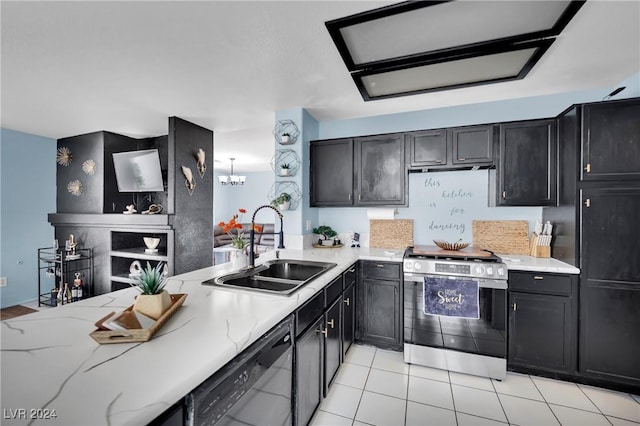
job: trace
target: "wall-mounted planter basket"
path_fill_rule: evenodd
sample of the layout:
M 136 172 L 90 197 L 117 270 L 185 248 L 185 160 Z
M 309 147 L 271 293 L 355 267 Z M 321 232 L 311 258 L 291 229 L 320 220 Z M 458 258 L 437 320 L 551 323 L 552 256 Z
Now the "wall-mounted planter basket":
M 284 181 L 279 182 L 275 182 L 270 189 L 267 198 L 269 203 L 281 194 L 286 192 L 291 196 L 289 210 L 295 210 L 297 207 L 302 197 L 302 194 L 299 187 L 296 182 Z
M 294 144 L 300 135 L 300 131 L 294 121 L 290 120 L 279 120 L 274 128 L 273 133 L 275 139 L 279 144 L 283 145 L 287 145 Z M 283 138 L 283 134 L 289 134 L 288 138 Z
M 293 150 L 287 149 L 281 150 L 276 150 L 274 155 L 271 160 L 271 166 L 277 176 L 282 177 L 290 177 L 295 176 L 301 165 L 300 159 L 297 153 Z M 290 165 L 287 172 L 283 172 L 282 167 L 280 167 L 284 164 Z

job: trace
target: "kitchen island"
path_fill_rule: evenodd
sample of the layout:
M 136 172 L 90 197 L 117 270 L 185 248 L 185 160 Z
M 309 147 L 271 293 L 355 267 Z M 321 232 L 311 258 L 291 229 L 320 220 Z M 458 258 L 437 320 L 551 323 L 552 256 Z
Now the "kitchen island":
M 95 330 L 95 322 L 111 312 L 123 310 L 133 303 L 137 290 L 129 288 L 2 322 L 1 342 L 2 424 L 98 425 L 103 424 L 147 424 L 188 393 L 333 280 L 358 259 L 401 261 L 403 251 L 362 248 L 280 250 L 280 258 L 333 262 L 337 265 L 290 296 L 274 295 L 244 290 L 202 285 L 203 281 L 232 271 L 230 264 L 214 266 L 169 278 L 167 288 L 170 293 L 187 293 L 184 304 L 150 341 L 142 343 L 99 344 L 88 335 Z M 260 255 L 257 264 L 275 258 L 275 251 Z

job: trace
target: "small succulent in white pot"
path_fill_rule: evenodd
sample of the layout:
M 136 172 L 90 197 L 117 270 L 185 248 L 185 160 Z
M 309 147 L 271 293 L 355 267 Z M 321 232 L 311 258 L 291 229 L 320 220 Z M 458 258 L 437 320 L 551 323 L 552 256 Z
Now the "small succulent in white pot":
M 136 277 L 134 281 L 131 285 L 137 288 L 141 294 L 137 296 L 133 309 L 143 314 L 156 320 L 171 306 L 171 298 L 167 290 L 164 288 L 166 284 L 166 277 L 163 272 L 164 263 L 158 263 L 154 269 L 147 261 L 147 267 L 141 270 L 140 275 Z
M 280 167 L 280 176 L 289 176 L 290 164 L 286 163 L 282 163 Z

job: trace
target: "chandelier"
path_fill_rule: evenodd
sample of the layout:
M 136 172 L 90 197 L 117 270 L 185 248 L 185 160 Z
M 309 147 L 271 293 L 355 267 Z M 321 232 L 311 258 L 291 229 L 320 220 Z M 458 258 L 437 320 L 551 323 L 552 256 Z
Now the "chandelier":
M 233 169 L 233 162 L 236 158 L 230 158 L 231 163 L 230 176 L 222 175 L 218 176 L 219 181 L 223 186 L 228 184 L 233 185 L 243 185 L 246 180 L 246 176 L 235 175 Z

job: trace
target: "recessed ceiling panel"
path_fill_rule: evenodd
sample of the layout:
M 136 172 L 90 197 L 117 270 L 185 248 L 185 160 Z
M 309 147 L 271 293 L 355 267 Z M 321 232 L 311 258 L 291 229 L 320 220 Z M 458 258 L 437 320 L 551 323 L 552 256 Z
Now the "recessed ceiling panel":
M 584 1 L 557 0 L 477 1 L 429 1 L 407 2 L 328 22 L 326 25 L 349 70 L 365 69 L 371 65 L 383 62 L 390 66 L 396 61 L 418 56 L 442 56 L 454 51 L 474 49 L 482 46 L 511 44 L 521 41 L 558 35 L 582 5 Z
M 542 41 L 528 44 L 516 50 L 512 50 L 432 63 L 425 63 L 410 67 L 399 67 L 378 72 L 365 72 L 354 73 L 354 79 L 365 100 L 370 100 L 414 94 L 495 82 L 519 79 L 524 77 L 553 41 Z

